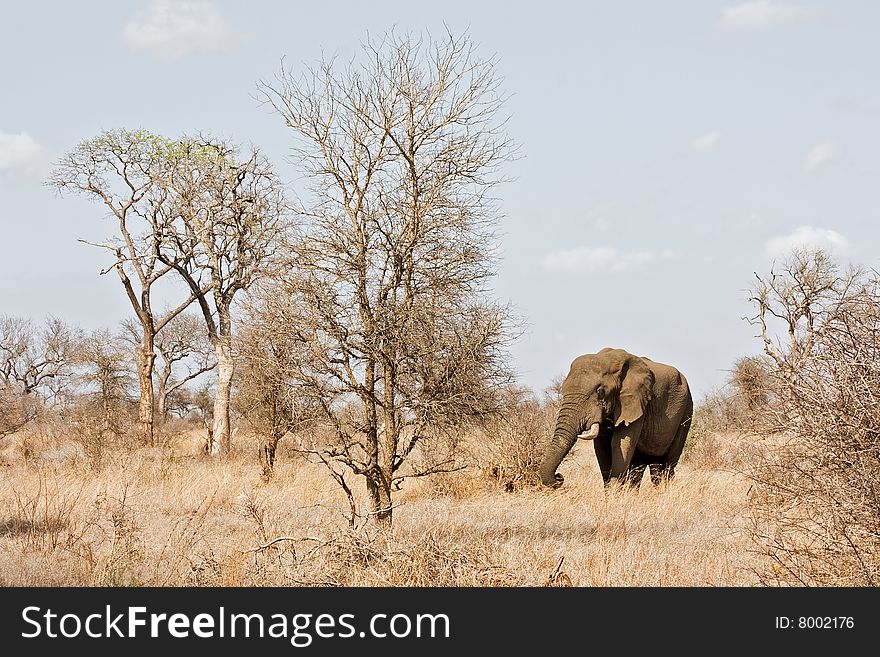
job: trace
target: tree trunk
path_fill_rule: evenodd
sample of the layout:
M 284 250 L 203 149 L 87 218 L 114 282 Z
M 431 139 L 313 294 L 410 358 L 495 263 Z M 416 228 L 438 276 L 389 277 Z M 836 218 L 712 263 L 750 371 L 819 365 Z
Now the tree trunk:
M 371 501 L 372 511 L 372 515 L 377 526 L 385 530 L 390 530 L 392 523 L 392 515 L 393 511 L 392 506 L 390 486 L 385 483 L 383 473 L 375 472 L 365 474 L 367 487 Z
M 215 455 L 229 451 L 230 427 L 230 402 L 231 386 L 234 370 L 234 362 L 232 352 L 231 336 L 225 335 L 216 337 L 214 341 L 217 369 L 216 389 L 213 410 L 213 425 L 208 447 L 208 454 Z
M 262 478 L 267 481 L 273 476 L 277 447 L 281 439 L 287 432 L 279 429 L 273 429 L 260 448 L 259 456 L 262 468 Z
M 138 415 L 138 431 L 141 441 L 144 445 L 153 446 L 155 442 L 154 425 L 154 392 L 152 375 L 154 367 L 155 356 L 154 345 L 154 336 L 145 330 L 141 343 L 136 351 L 139 387 L 140 393 Z
M 157 416 L 163 424 L 166 419 L 167 421 L 167 393 L 162 389 L 160 389 L 157 395 L 157 401 L 156 405 L 157 411 Z
M 168 385 L 171 375 L 171 366 L 167 365 L 158 371 L 158 389 L 156 395 L 156 416 L 160 423 L 164 423 L 167 419 L 168 412 L 167 405 L 169 391 L 168 390 Z
M 380 446 L 379 477 L 377 490 L 378 494 L 374 503 L 377 524 L 386 528 L 390 528 L 392 523 L 392 507 L 391 484 L 394 472 L 394 464 L 397 453 L 398 426 L 396 421 L 394 392 L 396 384 L 395 370 L 387 361 L 384 367 L 384 409 L 383 426 L 378 436 L 378 441 Z
M 365 387 L 369 394 L 364 396 L 367 414 L 368 435 L 367 440 L 367 467 L 364 473 L 367 488 L 371 503 L 371 516 L 376 524 L 381 528 L 387 530 L 391 528 L 392 520 L 390 478 L 385 476 L 384 465 L 387 459 L 383 458 L 387 450 L 387 436 L 383 434 L 384 429 L 379 427 L 380 410 L 376 393 L 376 364 L 374 360 L 368 358 L 365 369 Z

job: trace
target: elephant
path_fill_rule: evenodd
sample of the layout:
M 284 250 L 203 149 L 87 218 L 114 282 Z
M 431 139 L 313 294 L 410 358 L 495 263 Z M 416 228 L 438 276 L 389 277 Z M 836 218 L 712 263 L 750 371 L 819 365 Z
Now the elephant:
M 565 479 L 555 471 L 578 438 L 592 441 L 605 487 L 613 480 L 636 487 L 641 482 L 646 466 L 650 468 L 651 480 L 655 485 L 672 478 L 687 437 L 693 415 L 693 401 L 687 380 L 681 372 L 674 367 L 631 354 L 622 349 L 606 348 L 594 354 L 586 354 L 575 358 L 562 385 L 562 398 L 553 436 L 548 444 L 539 469 L 540 478 L 545 487 L 558 488 Z

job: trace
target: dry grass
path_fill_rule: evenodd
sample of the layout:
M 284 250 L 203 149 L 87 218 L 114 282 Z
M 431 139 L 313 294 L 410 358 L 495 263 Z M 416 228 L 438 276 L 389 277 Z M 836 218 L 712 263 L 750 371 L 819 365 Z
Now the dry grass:
M 694 447 L 699 458 L 681 463 L 675 480 L 657 489 L 644 481 L 641 490 L 603 490 L 591 448 L 578 444 L 561 468 L 566 477 L 566 487 L 552 492 L 526 485 L 508 493 L 479 467 L 433 479 L 410 480 L 395 499 L 394 529 L 387 537 L 368 524 L 350 529 L 346 499 L 320 466 L 310 464 L 282 449 L 274 478 L 263 482 L 255 446 L 217 462 L 199 455 L 198 438 L 181 435 L 167 447 L 104 456 L 102 468 L 94 469 L 85 455 L 33 437 L 5 439 L 0 470 L 0 585 L 747 586 L 756 583 L 757 558 L 745 531 L 749 480 L 733 471 L 748 438 L 714 436 L 715 444 Z M 707 460 L 699 449 L 717 451 L 715 459 Z

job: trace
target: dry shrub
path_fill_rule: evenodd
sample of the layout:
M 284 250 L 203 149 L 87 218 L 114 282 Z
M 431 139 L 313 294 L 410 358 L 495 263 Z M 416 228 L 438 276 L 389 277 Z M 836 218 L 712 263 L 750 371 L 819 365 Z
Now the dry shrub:
M 339 534 L 331 540 L 307 553 L 307 573 L 311 572 L 314 584 L 345 586 L 498 586 L 515 584 L 515 577 L 494 555 L 491 543 L 479 540 L 478 536 L 463 536 L 460 529 L 449 527 L 436 527 L 411 536 L 393 537 L 370 531 L 350 531 Z
M 36 492 L 13 489 L 11 503 L 7 502 L 5 512 L 6 517 L 0 527 L 0 535 L 19 538 L 23 549 L 31 551 L 42 550 L 53 551 L 67 544 L 68 532 L 75 524 L 72 519 L 74 510 L 82 489 L 72 491 L 59 488 L 58 482 L 50 482 L 38 472 Z
M 695 409 L 692 433 L 737 431 L 746 432 L 761 431 L 765 429 L 766 410 L 774 400 L 771 383 L 774 362 L 765 356 L 755 355 L 739 358 L 728 373 L 726 384 L 719 389 L 710 391 Z
M 443 472 L 432 475 L 426 479 L 426 484 L 423 488 L 425 494 L 435 497 L 446 497 L 456 499 L 466 499 L 485 492 L 488 483 L 485 477 L 475 475 L 474 468 L 470 468 L 451 472 Z
M 756 444 L 761 442 L 762 434 L 755 430 L 746 430 L 739 428 L 737 424 L 727 425 L 723 422 L 706 422 L 704 413 L 705 403 L 695 408 L 695 418 L 681 457 L 681 462 L 700 469 L 721 470 L 733 473 L 743 473 L 751 468 L 755 457 Z
M 551 436 L 558 409 L 556 402 L 546 395 L 542 400 L 522 389 L 514 389 L 509 392 L 502 411 L 490 417 L 474 430 L 471 442 L 471 450 L 485 477 L 507 492 L 538 485 L 540 481 L 537 472 L 547 440 Z
M 439 526 L 423 531 L 390 535 L 369 526 L 357 528 L 336 528 L 326 536 L 284 535 L 259 540 L 258 546 L 221 553 L 209 547 L 196 551 L 190 560 L 190 583 L 196 585 L 256 586 L 268 584 L 306 586 L 508 586 L 521 583 L 501 561 L 492 542 L 467 533 L 467 528 Z
M 138 444 L 135 435 L 135 418 L 130 406 L 113 413 L 112 422 L 105 421 L 104 411 L 88 401 L 83 401 L 63 411 L 55 421 L 43 428 L 43 432 L 49 432 L 48 442 L 56 444 L 76 445 L 78 454 L 84 455 L 92 469 L 97 471 L 106 466 L 109 460 L 130 453 Z
M 761 550 L 772 559 L 773 567 L 760 574 L 766 584 L 874 586 L 880 583 L 880 279 L 859 268 L 842 271 L 825 253 L 795 253 L 778 271 L 757 282 L 753 298 L 759 312 L 753 321 L 761 327 L 768 355 L 774 363 L 763 420 L 769 434 L 780 436 L 763 449 L 752 473 L 755 483 L 751 506 L 752 533 Z M 770 317 L 782 320 L 788 338 L 781 342 L 770 339 Z
M 280 442 L 288 434 L 314 425 L 320 410 L 314 399 L 302 394 L 295 379 L 296 363 L 301 347 L 286 331 L 275 330 L 271 322 L 261 320 L 261 314 L 267 312 L 258 293 L 247 300 L 248 319 L 237 340 L 236 349 L 240 364 L 237 370 L 233 403 L 235 409 L 247 423 L 259 439 L 256 446 L 262 467 L 261 476 L 266 483 L 272 478 Z
M 105 463 L 105 457 L 108 449 L 114 443 L 118 442 L 119 435 L 105 429 L 92 410 L 80 407 L 65 413 L 63 421 L 57 428 L 65 436 L 80 447 L 93 470 L 100 470 Z
M 741 473 L 750 468 L 754 460 L 754 446 L 766 433 L 767 410 L 773 399 L 769 383 L 772 379 L 773 362 L 765 356 L 746 356 L 737 360 L 729 372 L 725 383 L 722 387 L 712 390 L 696 405 L 691 429 L 683 450 L 682 461 L 700 467 Z
M 144 557 L 144 547 L 142 543 L 141 530 L 135 518 L 135 513 L 127 501 L 127 492 L 124 488 L 119 497 L 109 496 L 103 492 L 97 496 L 94 502 L 94 510 L 82 534 L 82 538 L 71 545 L 70 549 L 77 552 L 87 565 L 86 580 L 89 585 L 104 586 L 136 586 L 144 583 L 141 577 L 141 568 Z
M 0 441 L 6 436 L 17 432 L 34 419 L 38 413 L 38 401 L 31 395 L 24 395 L 9 385 L 0 382 Z
M 44 566 L 35 581 L 26 582 L 31 585 L 51 585 L 76 583 L 87 585 L 140 585 L 143 581 L 140 574 L 143 556 L 139 527 L 133 510 L 127 502 L 125 488 L 118 498 L 101 491 L 89 504 L 84 481 L 66 481 L 53 478 L 39 469 L 36 474 L 36 486 L 31 485 L 29 489 L 13 490 L 13 502 L 6 505 L 5 521 L 0 525 L 0 536 L 15 541 L 22 557 L 44 564 L 60 562 L 67 566 L 59 574 Z M 12 579 L 9 584 L 22 584 Z M 67 576 L 73 581 L 63 581 Z
M 724 468 L 726 464 L 725 457 L 726 452 L 723 448 L 723 444 L 726 439 L 726 434 L 717 429 L 707 430 L 701 425 L 697 425 L 691 430 L 681 457 L 682 463 L 693 463 L 705 468 L 718 469 Z

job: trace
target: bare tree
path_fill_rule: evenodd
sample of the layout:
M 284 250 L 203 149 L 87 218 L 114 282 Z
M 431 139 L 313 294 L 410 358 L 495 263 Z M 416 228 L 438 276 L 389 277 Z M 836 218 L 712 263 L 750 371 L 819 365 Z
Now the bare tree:
M 796 249 L 765 278 L 756 275 L 750 300 L 756 306 L 757 314 L 748 321 L 759 328 L 766 355 L 772 359 L 780 371 L 798 372 L 813 352 L 818 328 L 836 315 L 853 292 L 857 290 L 865 272 L 860 268 L 851 268 L 843 273 L 830 254 L 822 250 Z M 772 333 L 774 323 L 784 331 L 783 338 L 775 338 Z
M 133 382 L 130 369 L 131 363 L 124 348 L 124 343 L 120 336 L 112 333 L 106 328 L 92 332 L 85 336 L 78 351 L 78 358 L 80 369 L 78 376 L 84 388 L 83 394 L 100 419 L 97 433 L 103 441 L 109 437 L 120 439 L 125 433 L 125 426 L 122 420 L 126 417 L 125 407 L 129 405 L 131 398 L 130 390 Z
M 162 226 L 162 235 L 174 245 L 172 250 L 160 250 L 159 259 L 179 274 L 188 286 L 203 316 L 209 340 L 214 348 L 217 369 L 212 426 L 209 431 L 208 452 L 215 455 L 228 448 L 230 432 L 230 394 L 235 365 L 232 340 L 232 306 L 236 295 L 270 272 L 270 265 L 278 245 L 284 242 L 289 220 L 281 182 L 275 175 L 270 164 L 257 149 L 251 149 L 241 157 L 239 148 L 218 140 L 184 138 L 177 143 L 175 165 L 170 171 L 169 188 L 173 193 L 174 215 Z
M 57 318 L 48 316 L 41 326 L 30 319 L 5 316 L 0 316 L 0 436 L 15 432 L 35 418 L 41 405 L 57 396 L 73 372 L 79 332 Z
M 182 389 L 195 379 L 212 370 L 216 366 L 213 347 L 208 339 L 201 318 L 195 314 L 183 312 L 177 315 L 158 332 L 155 338 L 155 347 L 159 362 L 156 368 L 156 409 L 159 420 L 164 421 L 168 419 L 169 411 L 169 402 L 181 393 Z M 123 328 L 127 336 L 138 344 L 142 341 L 140 325 L 130 319 L 123 322 Z
M 304 393 L 301 382 L 297 378 L 304 344 L 293 337 L 292 332 L 280 325 L 276 318 L 268 317 L 266 310 L 266 295 L 277 292 L 273 285 L 262 289 L 260 294 L 251 295 L 246 306 L 248 312 L 236 348 L 241 366 L 237 374 L 235 401 L 236 409 L 263 438 L 259 452 L 264 478 L 268 480 L 273 474 L 278 444 L 285 435 L 304 427 L 320 416 L 320 410 L 312 396 Z
M 167 419 L 169 410 L 169 402 L 182 388 L 202 375 L 208 373 L 217 366 L 213 347 L 208 339 L 203 322 L 196 314 L 182 313 L 173 320 L 157 335 L 156 348 L 161 363 L 157 370 L 157 410 L 160 418 Z
M 498 168 L 514 152 L 497 114 L 503 102 L 494 60 L 479 58 L 470 39 L 447 35 L 439 41 L 392 33 L 364 43 L 362 63 L 339 67 L 331 59 L 300 75 L 284 67 L 274 81 L 260 83 L 263 96 L 299 138 L 296 153 L 312 182 L 313 201 L 299 210 L 310 222 L 292 249 L 292 270 L 268 310 L 293 337 L 305 346 L 297 378 L 321 407 L 336 434 L 331 444 L 313 447 L 346 492 L 345 468 L 364 478 L 376 521 L 387 526 L 392 522 L 392 492 L 404 477 L 423 475 L 455 467 L 442 453 L 432 458 L 426 443 L 437 443 L 462 417 L 485 412 L 493 405 L 492 390 L 509 378 L 503 362 L 510 312 L 486 298 L 485 288 L 494 271 L 493 229 L 498 211 L 490 190 L 499 182 Z
M 52 383 L 69 377 L 79 332 L 52 316 L 47 317 L 41 326 L 30 319 L 18 318 L 0 315 L 0 381 L 18 388 L 22 394 L 29 395 L 42 390 L 53 394 Z
M 770 396 L 764 409 L 765 424 L 775 435 L 754 469 L 755 487 L 751 503 L 754 535 L 775 566 L 762 577 L 775 584 L 876 586 L 880 580 L 880 390 L 880 277 L 858 266 L 842 270 L 827 253 L 797 251 L 765 277 L 758 276 L 752 300 L 758 311 L 752 321 L 760 328 L 762 341 L 774 367 L 764 381 Z M 774 322 L 782 335 L 773 335 Z
M 154 440 L 154 400 L 153 377 L 155 358 L 155 336 L 171 319 L 186 308 L 195 298 L 195 293 L 204 294 L 204 288 L 193 290 L 193 294 L 159 318 L 153 310 L 153 290 L 159 280 L 181 264 L 175 258 L 189 256 L 178 253 L 169 258 L 163 230 L 170 207 L 167 182 L 168 164 L 176 155 L 175 143 L 143 130 L 115 130 L 105 132 L 93 139 L 82 142 L 59 160 L 47 182 L 60 192 L 69 191 L 103 203 L 115 224 L 116 236 L 100 243 L 87 243 L 110 252 L 113 261 L 101 274 L 115 270 L 135 313 L 141 329 L 141 341 L 135 350 L 140 390 L 140 401 L 138 418 L 139 432 L 144 443 L 152 444 Z
M 14 388 L 5 382 L 0 382 L 0 439 L 8 435 L 18 432 L 38 416 L 39 406 L 32 398 L 23 396 Z

